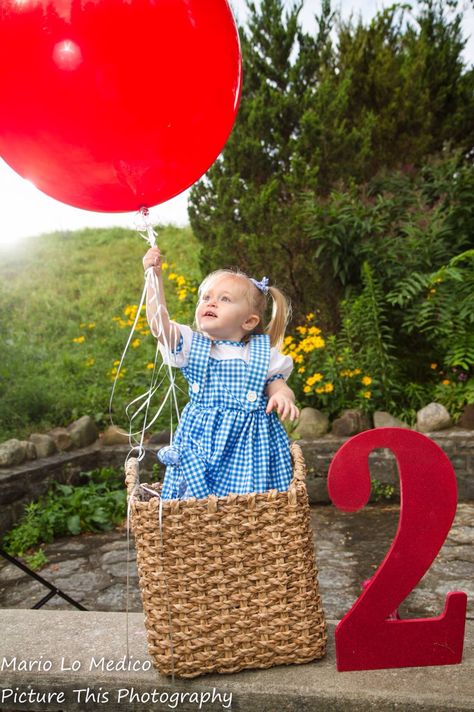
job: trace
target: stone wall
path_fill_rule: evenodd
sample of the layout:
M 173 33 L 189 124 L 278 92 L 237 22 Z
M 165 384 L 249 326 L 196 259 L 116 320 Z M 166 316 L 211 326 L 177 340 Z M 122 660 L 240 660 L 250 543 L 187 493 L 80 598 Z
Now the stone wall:
M 425 434 L 441 447 L 449 458 L 456 474 L 458 486 L 458 501 L 474 501 L 474 432 L 469 430 L 454 429 Z M 326 480 L 329 466 L 336 452 L 348 438 L 340 438 L 329 435 L 316 440 L 300 441 L 305 457 L 308 469 L 307 482 L 309 497 L 313 503 L 329 503 Z M 377 480 L 382 484 L 394 484 L 396 494 L 399 495 L 399 480 L 396 459 L 389 449 L 376 449 L 369 455 L 369 465 L 372 478 Z
M 103 446 L 98 441 L 91 446 L 70 452 L 59 453 L 45 458 L 29 461 L 17 466 L 0 470 L 0 533 L 5 532 L 18 520 L 24 509 L 24 505 L 45 493 L 53 481 L 78 484 L 80 472 L 104 466 L 122 467 L 129 448 L 123 445 Z M 429 435 L 447 454 L 456 472 L 458 484 L 459 501 L 474 501 L 474 432 L 454 428 Z M 329 465 L 338 449 L 348 439 L 329 435 L 319 439 L 299 441 L 304 453 L 308 470 L 307 480 L 308 492 L 312 503 L 328 503 L 326 480 Z M 369 459 L 371 476 L 381 483 L 393 484 L 398 493 L 398 476 L 395 458 L 388 449 L 374 450 Z M 147 454 L 141 465 L 142 481 L 150 480 L 153 464 L 157 462 L 155 454 L 160 445 L 147 447 Z

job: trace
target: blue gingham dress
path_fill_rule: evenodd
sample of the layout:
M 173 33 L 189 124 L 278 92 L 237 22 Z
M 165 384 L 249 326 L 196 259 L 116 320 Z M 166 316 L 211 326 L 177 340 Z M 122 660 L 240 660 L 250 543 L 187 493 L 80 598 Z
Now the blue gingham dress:
M 275 412 L 265 413 L 267 402 L 264 389 L 268 381 L 283 376 L 279 373 L 267 380 L 270 357 L 270 341 L 268 335 L 252 335 L 250 343 L 250 359 L 248 363 L 239 358 L 217 359 L 210 356 L 212 341 L 198 332 L 193 332 L 189 358 L 181 370 L 189 384 L 189 401 L 183 410 L 173 443 L 179 453 L 178 463 L 167 467 L 162 490 L 162 499 L 172 499 L 193 497 L 203 498 L 211 494 L 222 496 L 232 493 L 262 492 L 274 488 L 285 492 L 293 475 L 288 437 Z M 182 348 L 182 335 L 175 352 Z M 239 345 L 236 341 L 228 344 Z

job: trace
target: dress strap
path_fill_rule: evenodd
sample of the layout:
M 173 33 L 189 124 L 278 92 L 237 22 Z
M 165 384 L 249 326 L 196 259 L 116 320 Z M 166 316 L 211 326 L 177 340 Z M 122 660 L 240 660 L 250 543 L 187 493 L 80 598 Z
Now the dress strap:
M 204 336 L 198 332 L 194 332 L 190 352 L 188 364 L 183 373 L 189 383 L 189 396 L 191 401 L 198 402 L 202 395 L 204 388 L 206 379 L 208 362 L 211 344 L 211 340 Z
M 245 387 L 243 394 L 243 403 L 246 409 L 253 410 L 260 407 L 263 396 L 263 392 L 267 378 L 270 359 L 270 338 L 268 334 L 258 334 L 251 337 L 250 346 L 250 359 Z

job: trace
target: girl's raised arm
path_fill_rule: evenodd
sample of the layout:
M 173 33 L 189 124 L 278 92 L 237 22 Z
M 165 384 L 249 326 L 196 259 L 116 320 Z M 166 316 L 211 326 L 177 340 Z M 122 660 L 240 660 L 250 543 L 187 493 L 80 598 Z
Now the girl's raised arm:
M 170 320 L 167 308 L 162 273 L 162 263 L 161 254 L 159 248 L 155 246 L 148 250 L 143 259 L 143 266 L 146 272 L 149 270 L 147 277 L 147 293 L 146 310 L 147 318 L 152 334 L 162 343 L 166 345 L 172 350 L 175 348 L 179 339 L 179 328 Z

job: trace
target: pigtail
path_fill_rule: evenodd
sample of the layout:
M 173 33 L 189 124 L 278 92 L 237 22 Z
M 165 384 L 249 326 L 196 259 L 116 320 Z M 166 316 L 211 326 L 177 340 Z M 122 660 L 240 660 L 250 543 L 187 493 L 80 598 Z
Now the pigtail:
M 291 317 L 291 304 L 280 290 L 273 286 L 269 286 L 268 292 L 272 299 L 272 313 L 270 323 L 266 326 L 265 331 L 270 337 L 270 342 L 272 347 L 281 347 L 282 345 L 287 325 Z

